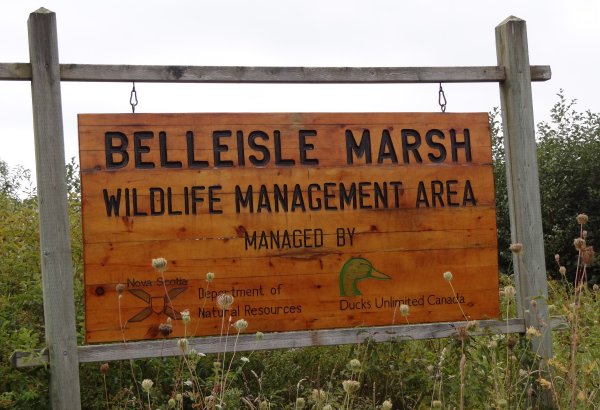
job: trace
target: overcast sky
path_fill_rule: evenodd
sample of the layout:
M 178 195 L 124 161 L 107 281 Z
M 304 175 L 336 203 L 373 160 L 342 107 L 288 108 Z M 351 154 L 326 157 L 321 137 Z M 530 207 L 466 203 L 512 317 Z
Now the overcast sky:
M 530 61 L 534 65 L 551 65 L 552 80 L 533 84 L 535 121 L 546 120 L 559 90 L 564 89 L 567 97 L 578 99 L 578 109 L 600 112 L 600 87 L 594 77 L 600 66 L 600 2 L 596 0 L 542 1 L 470 1 L 464 0 L 442 1 L 311 0 L 297 1 L 277 0 L 203 1 L 105 0 L 98 2 L 67 0 L 21 1 L 3 1 L 0 17 L 0 62 L 28 62 L 27 20 L 30 13 L 42 6 L 57 13 L 60 62 L 89 64 L 226 65 L 264 66 L 443 66 L 496 65 L 494 27 L 512 14 L 527 21 Z M 438 84 L 406 85 L 287 85 L 151 84 L 137 83 L 138 112 L 307 112 L 438 111 Z M 0 81 L 0 158 L 12 165 L 19 164 L 33 170 L 35 165 L 29 82 Z M 62 83 L 63 118 L 67 159 L 77 156 L 77 113 L 129 113 L 130 83 L 72 83 Z M 499 105 L 498 85 L 492 84 L 449 84 L 444 87 L 450 112 L 486 112 Z

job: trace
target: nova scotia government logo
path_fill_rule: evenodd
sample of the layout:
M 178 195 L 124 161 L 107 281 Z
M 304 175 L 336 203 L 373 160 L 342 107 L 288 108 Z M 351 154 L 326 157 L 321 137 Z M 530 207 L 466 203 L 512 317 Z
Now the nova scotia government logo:
M 180 287 L 171 289 L 165 294 L 161 296 L 153 296 L 149 293 L 141 289 L 130 289 L 128 290 L 131 294 L 147 303 L 147 306 L 145 307 L 127 321 L 130 322 L 141 322 L 147 318 L 153 313 L 157 315 L 164 314 L 174 320 L 181 320 L 181 314 L 173 309 L 171 305 L 172 300 L 184 292 L 188 287 Z

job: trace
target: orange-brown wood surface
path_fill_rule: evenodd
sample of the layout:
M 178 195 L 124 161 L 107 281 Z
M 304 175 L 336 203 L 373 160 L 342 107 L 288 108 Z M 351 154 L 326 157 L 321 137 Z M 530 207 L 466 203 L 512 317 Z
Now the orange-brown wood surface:
M 223 314 L 227 323 L 244 317 L 249 323 L 248 331 L 283 331 L 409 323 L 463 320 L 489 318 L 498 316 L 497 240 L 488 114 L 373 113 L 369 114 L 278 114 L 179 114 L 79 115 L 83 214 L 86 311 L 86 341 L 94 342 L 159 338 L 158 326 L 172 316 L 173 336 L 220 334 Z M 225 314 L 216 307 L 217 294 L 231 293 L 236 301 Z M 151 268 L 151 259 L 160 257 L 168 259 L 168 270 L 161 274 Z M 190 310 L 191 322 L 185 326 L 176 312 Z M 441 273 L 452 270 L 455 295 Z M 400 304 L 410 305 L 408 319 L 399 314 Z M 205 282 L 206 272 L 215 272 L 214 282 Z M 122 283 L 123 291 L 119 299 L 115 287 Z

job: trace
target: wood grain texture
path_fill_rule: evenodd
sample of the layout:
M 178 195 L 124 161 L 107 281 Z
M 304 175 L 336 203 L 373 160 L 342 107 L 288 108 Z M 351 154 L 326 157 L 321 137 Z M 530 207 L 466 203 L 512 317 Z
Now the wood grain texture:
M 55 13 L 41 8 L 30 15 L 28 22 L 29 46 L 32 74 L 31 81 L 39 211 L 41 263 L 44 310 L 45 336 L 50 362 L 50 398 L 52 409 L 77 409 L 81 407 L 80 398 L 73 283 L 69 220 L 68 215 L 60 84 L 58 54 L 58 45 Z
M 31 64 L 27 63 L 0 63 L 0 81 L 31 81 L 32 75 Z
M 382 326 L 367 328 L 337 329 L 272 333 L 266 333 L 261 340 L 257 340 L 255 334 L 240 334 L 236 348 L 238 352 L 262 350 L 297 348 L 322 345 L 353 344 L 371 340 L 378 342 L 439 338 L 455 336 L 464 324 L 462 322 L 389 326 Z M 101 362 L 142 358 L 178 356 L 182 353 L 175 340 L 155 340 L 147 341 L 80 346 L 78 350 L 80 363 Z M 506 321 L 494 320 L 483 320 L 478 322 L 480 326 L 470 332 L 471 335 L 521 333 L 525 332 L 524 319 L 513 318 Z M 30 352 L 16 351 L 11 355 L 11 363 L 13 367 L 21 368 L 39 366 L 47 364 L 47 351 Z M 217 337 L 190 338 L 190 347 L 205 354 L 221 352 L 225 346 Z M 564 317 L 551 317 L 549 323 L 550 328 L 555 331 L 568 329 L 568 323 Z M 228 343 L 227 349 L 232 348 Z
M 215 306 L 216 293 L 232 293 L 236 301 L 226 316 L 248 319 L 251 330 L 284 331 L 391 324 L 398 319 L 399 304 L 412 305 L 411 320 L 421 323 L 464 319 L 459 303 L 469 318 L 493 318 L 498 314 L 495 206 L 488 116 L 484 113 L 467 114 L 385 113 L 355 114 L 321 113 L 238 114 L 213 114 L 79 115 L 87 318 L 86 338 L 88 342 L 158 338 L 158 325 L 188 308 L 193 319 L 187 329 L 176 319 L 172 336 L 219 334 L 223 312 Z M 169 262 L 167 273 L 159 274 L 150 267 L 151 259 L 164 256 Z M 454 270 L 457 296 L 442 278 L 443 271 Z M 214 271 L 217 277 L 207 293 L 204 273 Z M 251 140 L 254 132 L 262 132 L 259 151 Z M 257 165 L 252 158 L 272 158 Z M 115 289 L 118 283 L 124 287 L 120 298 Z M 202 170 L 191 165 L 203 160 Z M 193 135 L 195 145 L 190 149 L 189 135 Z
M 458 67 L 298 67 L 184 66 L 105 65 L 90 64 L 60 64 L 61 81 L 99 82 L 127 82 L 196 83 L 403 83 L 472 82 L 502 82 L 505 78 L 505 74 L 502 66 Z M 31 80 L 31 72 L 28 63 L 0 63 L 0 80 Z M 547 81 L 552 77 L 549 65 L 531 66 L 531 81 Z
M 521 314 L 525 318 L 527 326 L 539 327 L 541 323 L 547 323 L 548 314 L 547 305 L 548 294 L 545 261 L 537 155 L 530 74 L 526 26 L 525 21 L 514 17 L 509 17 L 496 28 L 496 42 L 498 63 L 506 68 L 507 79 L 500 84 L 500 90 L 506 163 L 506 172 L 512 243 L 522 243 L 524 252 L 520 254 L 513 254 L 513 264 L 518 286 L 517 298 Z M 533 342 L 533 350 L 543 358 L 552 358 L 552 342 L 551 333 L 546 326 L 541 326 L 542 336 Z M 534 310 L 530 305 L 534 298 L 538 304 Z

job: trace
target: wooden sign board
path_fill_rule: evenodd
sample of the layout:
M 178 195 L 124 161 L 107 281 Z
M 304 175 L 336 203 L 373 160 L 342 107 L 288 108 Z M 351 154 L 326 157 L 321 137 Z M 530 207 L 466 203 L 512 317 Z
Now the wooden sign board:
M 158 114 L 78 115 L 82 187 L 87 343 L 160 338 L 159 325 L 171 317 L 174 336 L 219 335 L 222 323 L 246 318 L 249 332 L 269 332 L 463 320 L 491 318 L 499 314 L 496 228 L 490 133 L 487 114 L 376 113 L 342 114 L 279 113 L 275 114 Z M 218 294 L 231 293 L 235 302 L 225 313 L 215 304 Z M 152 258 L 167 258 L 169 268 L 162 275 L 151 268 Z M 191 321 L 184 328 L 179 311 L 190 311 Z M 445 271 L 453 272 L 453 289 L 442 277 Z M 411 309 L 406 319 L 399 314 L 402 303 Z M 205 273 L 214 271 L 215 279 L 208 284 Z M 117 284 L 123 285 L 120 299 L 117 295 Z

